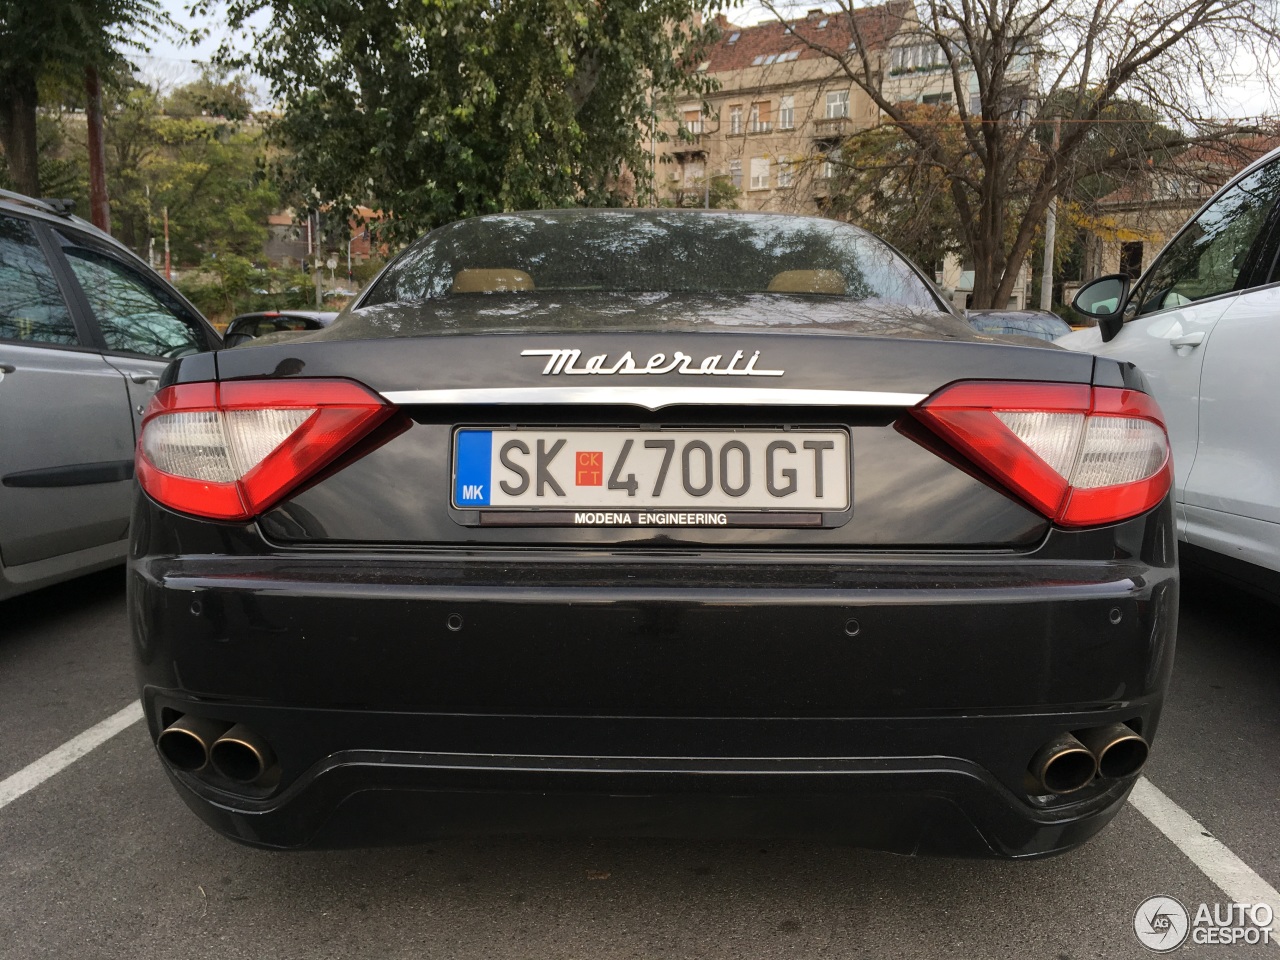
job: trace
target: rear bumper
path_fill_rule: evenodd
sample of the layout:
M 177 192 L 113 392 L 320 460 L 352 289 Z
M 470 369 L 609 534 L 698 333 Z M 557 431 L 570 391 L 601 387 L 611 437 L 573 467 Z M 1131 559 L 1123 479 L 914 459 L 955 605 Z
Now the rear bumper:
M 828 722 L 809 726 L 815 748 L 837 728 L 848 737 L 879 728 L 882 755 L 835 757 L 684 757 L 505 754 L 363 749 L 340 749 L 315 762 L 285 788 L 267 797 L 239 797 L 202 777 L 168 769 L 183 800 L 210 826 L 234 840 L 267 848 L 367 846 L 410 842 L 457 834 L 512 833 L 686 837 L 777 837 L 826 840 L 910 854 L 1022 857 L 1047 856 L 1082 844 L 1111 821 L 1133 781 L 1099 781 L 1067 804 L 1034 804 L 968 756 L 979 746 L 1020 743 L 1047 731 L 1099 723 L 1115 717 L 1069 714 L 930 721 L 893 719 Z M 442 728 L 465 727 L 470 738 L 485 726 L 511 744 L 546 734 L 545 725 L 577 732 L 594 724 L 628 738 L 628 725 L 683 729 L 687 735 L 769 736 L 779 723 L 761 720 L 660 722 L 586 719 L 424 717 L 394 713 L 307 711 L 199 702 L 190 704 L 192 712 L 232 717 L 291 750 L 301 737 L 317 744 L 411 739 L 452 745 Z M 913 756 L 905 751 L 926 741 L 955 743 L 954 755 Z M 182 702 L 155 691 L 148 691 L 148 718 Z M 1157 706 L 1148 704 L 1137 713 L 1153 724 Z
M 246 725 L 270 743 L 279 761 L 279 781 L 244 789 L 213 776 L 168 770 L 183 799 L 211 826 L 240 841 L 275 848 L 402 842 L 455 833 L 494 832 L 821 837 L 902 852 L 1031 857 L 1061 852 L 1087 840 L 1115 815 L 1133 780 L 1102 780 L 1057 799 L 1030 797 L 1025 770 L 1040 746 L 1061 732 L 1125 721 L 1152 740 L 1172 664 L 1178 581 L 1170 559 L 1071 560 L 1069 543 L 1039 555 L 935 558 L 599 556 L 535 554 L 426 556 L 336 552 L 238 556 L 151 554 L 130 561 L 130 602 L 139 675 L 152 736 L 182 713 Z M 1141 535 L 1149 523 L 1171 533 L 1167 505 L 1118 538 L 1149 545 L 1171 539 Z

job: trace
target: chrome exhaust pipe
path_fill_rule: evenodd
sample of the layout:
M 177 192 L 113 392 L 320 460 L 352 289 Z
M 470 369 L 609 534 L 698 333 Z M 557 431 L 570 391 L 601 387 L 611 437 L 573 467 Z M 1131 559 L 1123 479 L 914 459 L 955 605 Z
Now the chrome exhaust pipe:
M 188 772 L 199 772 L 209 764 L 211 746 L 231 727 L 228 723 L 190 715 L 185 715 L 164 729 L 158 737 L 157 746 L 163 757 L 175 768 Z
M 1090 783 L 1097 772 L 1097 762 L 1094 755 L 1071 733 L 1062 733 L 1045 744 L 1032 759 L 1029 770 L 1037 790 L 1045 794 L 1066 794 L 1082 789 Z
M 1096 759 L 1098 768 L 1098 775 L 1105 778 L 1122 778 L 1136 773 L 1146 762 L 1149 752 L 1148 743 L 1126 724 L 1116 723 L 1105 727 L 1091 729 L 1077 732 L 1077 737 Z
M 219 774 L 238 783 L 252 783 L 260 778 L 276 764 L 274 754 L 268 743 L 243 724 L 237 724 L 226 732 L 213 743 L 210 749 L 210 761 Z

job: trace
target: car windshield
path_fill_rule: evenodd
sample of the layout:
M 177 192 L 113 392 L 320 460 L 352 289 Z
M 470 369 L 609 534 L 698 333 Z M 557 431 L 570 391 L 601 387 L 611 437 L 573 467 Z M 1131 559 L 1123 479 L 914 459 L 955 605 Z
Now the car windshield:
M 851 225 L 816 218 L 686 211 L 558 211 L 487 216 L 463 221 L 435 230 L 412 245 L 383 275 L 359 306 L 495 295 L 526 296 L 535 292 L 750 294 L 847 299 L 938 310 L 938 303 L 924 282 L 901 256 L 877 238 Z

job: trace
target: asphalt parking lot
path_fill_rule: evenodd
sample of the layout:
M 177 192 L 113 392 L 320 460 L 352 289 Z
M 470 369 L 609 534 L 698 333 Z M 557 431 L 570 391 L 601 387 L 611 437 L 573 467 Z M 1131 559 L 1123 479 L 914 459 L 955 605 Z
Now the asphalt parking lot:
M 1102 835 L 1073 854 L 1031 863 L 915 859 L 809 843 L 503 838 L 455 839 L 404 849 L 278 854 L 243 848 L 215 835 L 189 813 L 168 785 L 141 723 L 133 722 L 81 755 L 60 748 L 134 702 L 121 571 L 115 570 L 0 604 L 0 958 L 74 958 L 567 957 L 835 957 L 1078 958 L 1151 956 L 1133 934 L 1134 911 L 1148 897 L 1167 894 L 1192 908 L 1232 901 L 1222 887 L 1273 893 L 1280 882 L 1280 610 L 1203 580 L 1185 584 L 1174 684 L 1146 776 L 1150 818 L 1131 803 Z M 1280 947 L 1188 943 L 1175 956 L 1222 958 L 1280 956 Z M 1193 861 L 1167 833 L 1191 849 Z

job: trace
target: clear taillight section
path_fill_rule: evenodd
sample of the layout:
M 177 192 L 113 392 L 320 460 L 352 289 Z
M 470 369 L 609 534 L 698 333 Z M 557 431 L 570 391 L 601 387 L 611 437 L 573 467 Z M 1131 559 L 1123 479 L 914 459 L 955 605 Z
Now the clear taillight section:
M 1073 384 L 967 381 L 945 387 L 911 410 L 914 417 L 995 480 L 1052 521 L 1064 526 L 1094 526 L 1123 520 L 1151 509 L 1167 496 L 1172 480 L 1168 440 L 1160 409 L 1148 395 L 1133 390 Z
M 171 385 L 157 393 L 144 416 L 136 457 L 136 472 L 142 488 L 161 504 L 182 512 L 215 519 L 246 520 L 265 511 L 337 459 L 394 413 L 395 408 L 358 383 L 342 380 L 285 380 Z

